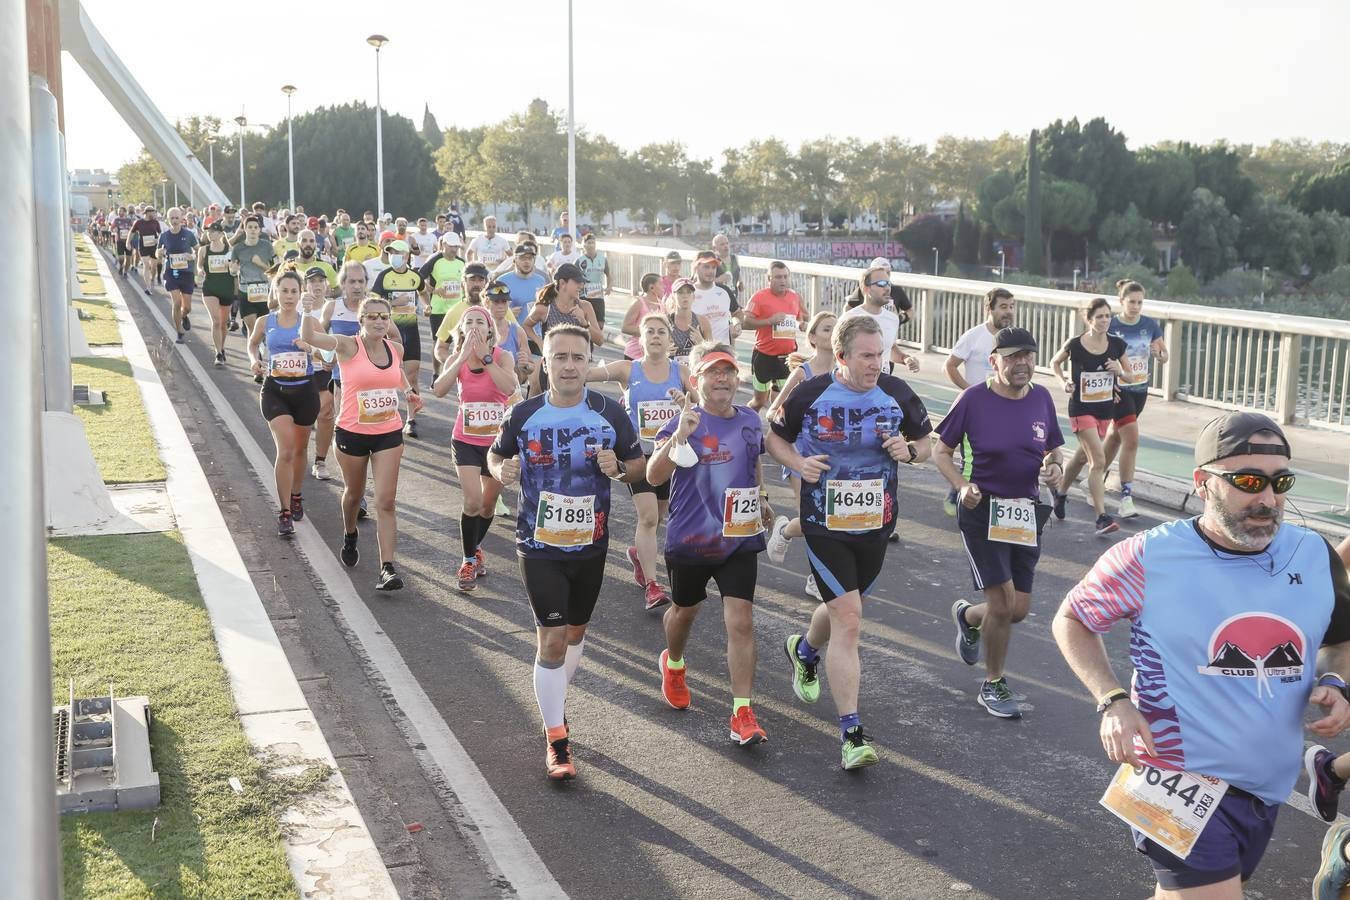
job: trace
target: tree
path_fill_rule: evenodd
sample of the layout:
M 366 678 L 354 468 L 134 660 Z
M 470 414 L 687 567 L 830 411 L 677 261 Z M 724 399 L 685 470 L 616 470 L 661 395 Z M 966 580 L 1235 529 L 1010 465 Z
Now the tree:
M 1165 286 L 1165 297 L 1170 300 L 1180 300 L 1199 296 L 1199 282 L 1189 268 L 1183 263 L 1177 263 L 1168 274 Z
M 1025 139 L 1004 132 L 999 137 L 991 139 L 963 138 L 947 135 L 938 138 L 928 156 L 932 187 L 937 196 L 956 199 L 968 203 L 976 202 L 980 186 L 996 172 L 1011 172 L 1022 165 L 1026 151 Z
M 121 203 L 129 204 L 142 203 L 159 203 L 158 197 L 161 180 L 165 175 L 164 169 L 143 147 L 136 159 L 122 165 L 116 172 L 121 194 Z
M 716 230 L 711 218 L 719 205 L 721 197 L 718 187 L 718 178 L 712 167 L 712 160 L 704 159 L 686 160 L 682 179 L 687 195 L 687 206 L 694 218 L 700 220 L 706 217 L 710 224 L 710 230 Z
M 1178 247 L 1182 258 L 1200 278 L 1208 280 L 1235 265 L 1237 261 L 1236 245 L 1240 230 L 1239 220 L 1228 208 L 1223 198 L 1202 187 L 1193 192 L 1191 202 L 1178 227 L 1177 233 Z
M 979 221 L 994 228 L 1001 234 L 1011 237 L 1021 236 L 1024 223 L 1019 219 L 1015 224 L 1007 222 L 1012 228 L 1005 228 L 1000 225 L 995 215 L 995 209 L 1003 201 L 1014 193 L 1016 186 L 1013 176 L 1008 171 L 996 171 L 983 180 L 977 190 L 976 216 Z M 1024 216 L 1024 209 L 1019 209 L 1017 215 Z
M 1188 155 L 1175 150 L 1154 147 L 1141 150 L 1137 157 L 1134 192 L 1140 210 L 1145 217 L 1166 227 L 1178 225 L 1190 202 L 1191 195 L 1196 186 L 1194 164 Z
M 953 262 L 965 265 L 974 265 L 979 262 L 980 250 L 980 231 L 977 223 L 967 217 L 964 202 L 958 206 L 958 212 L 954 227 L 952 239 L 952 248 L 950 257 Z
M 1350 160 L 1338 164 L 1328 170 L 1298 180 L 1290 193 L 1290 198 L 1298 208 L 1307 213 L 1311 213 L 1321 210 L 1335 211 L 1345 215 L 1350 215 Z
M 1255 195 L 1255 185 L 1241 170 L 1241 156 L 1223 141 L 1204 147 L 1187 143 L 1178 144 L 1178 149 L 1190 159 L 1194 167 L 1196 187 L 1208 189 L 1214 195 L 1223 199 L 1227 208 L 1236 214 L 1241 214 Z
M 608 138 L 578 135 L 578 203 L 583 211 L 597 219 L 609 216 L 613 229 L 617 211 L 635 205 L 636 189 L 632 159 Z
M 1023 269 L 1027 274 L 1043 275 L 1041 234 L 1042 230 L 1041 199 L 1041 170 L 1038 145 L 1038 132 L 1033 129 L 1029 135 L 1025 182 L 1026 193 L 1024 225 L 1024 248 Z
M 524 114 L 513 114 L 503 121 L 487 128 L 479 148 L 482 163 L 476 174 L 478 189 L 482 196 L 511 202 L 518 207 L 527 224 L 534 208 L 560 199 L 566 195 L 566 141 L 558 116 L 541 100 L 535 99 Z
M 1082 183 L 1095 194 L 1097 201 L 1090 226 L 1095 227 L 1106 214 L 1123 210 L 1132 199 L 1135 159 L 1133 152 L 1128 149 L 1124 135 L 1117 132 L 1103 118 L 1097 117 L 1080 126 L 1076 117 L 1066 123 L 1058 119 L 1041 133 L 1039 142 L 1042 158 L 1042 170 L 1048 175 L 1064 180 Z
M 1332 167 L 1350 157 L 1350 145 L 1325 141 L 1316 143 L 1304 139 L 1282 140 L 1276 139 L 1266 146 L 1238 148 L 1241 158 L 1240 167 L 1243 173 L 1253 181 L 1259 193 L 1285 197 L 1300 180 Z
M 732 224 L 739 221 L 751 208 L 754 202 L 751 189 L 745 178 L 745 162 L 741 150 L 730 148 L 724 151 L 724 161 L 719 173 L 719 186 L 720 204 L 723 210 L 724 224 Z
M 836 165 L 840 157 L 839 147 L 833 138 L 828 137 L 802 143 L 793 162 L 795 181 L 808 198 L 813 208 L 819 211 L 822 232 L 826 231 L 828 210 L 836 198 L 839 188 L 839 179 L 836 172 Z
M 689 218 L 688 192 L 684 177 L 687 160 L 683 146 L 677 142 L 670 142 L 649 144 L 639 148 L 635 155 L 637 176 L 636 181 L 639 186 L 633 209 L 640 212 L 650 228 L 654 228 L 659 221 L 661 212 L 666 212 L 679 222 Z
M 950 258 L 952 251 L 952 228 L 938 216 L 933 214 L 925 214 L 917 217 L 897 233 L 896 237 L 906 249 L 911 261 L 918 263 L 918 268 L 938 274 L 932 267 L 941 260 L 934 258 L 933 248 L 936 248 L 938 256 L 942 259 Z
M 1304 265 L 1310 263 L 1313 251 L 1311 222 L 1308 217 L 1288 204 L 1269 196 L 1261 196 L 1252 201 L 1241 218 L 1238 245 L 1239 258 L 1255 268 L 1268 267 L 1281 272 L 1300 273 Z
M 1153 237 L 1153 228 L 1149 221 L 1142 216 L 1134 203 L 1130 203 L 1124 212 L 1107 214 L 1096 232 L 1102 250 L 1108 251 L 1115 250 L 1124 251 L 1137 259 L 1151 262 L 1154 258 Z
M 795 175 L 792 154 L 784 142 L 776 138 L 769 138 L 764 140 L 751 140 L 744 149 L 743 157 L 744 163 L 743 172 L 746 183 L 754 199 L 754 209 L 766 220 L 772 223 L 772 212 L 785 212 L 799 208 L 801 204 L 795 203 Z
M 1350 261 L 1350 219 L 1338 213 L 1320 210 L 1310 216 L 1311 255 L 1310 263 L 1314 273 L 1328 273 Z
M 429 104 L 424 103 L 424 113 L 421 131 L 423 137 L 433 150 L 440 147 L 442 143 L 442 133 L 434 116 L 429 109 Z
M 483 163 L 479 151 L 485 135 L 484 127 L 468 129 L 449 128 L 443 134 L 441 145 L 434 153 L 434 165 L 441 182 L 441 189 L 437 201 L 438 207 L 445 208 L 454 203 L 479 205 L 491 199 L 480 191 L 482 186 L 476 176 Z

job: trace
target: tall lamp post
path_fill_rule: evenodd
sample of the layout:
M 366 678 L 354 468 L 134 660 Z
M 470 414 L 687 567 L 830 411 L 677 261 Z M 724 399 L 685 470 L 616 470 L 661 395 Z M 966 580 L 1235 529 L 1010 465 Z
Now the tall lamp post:
M 160 179 L 161 187 L 161 195 L 160 210 L 167 210 L 167 187 L 168 181 L 167 177 L 163 177 Z
M 1005 279 L 1006 264 L 1006 253 L 1004 248 L 1000 248 L 998 252 L 1000 259 L 1000 279 L 1001 281 Z
M 376 154 L 377 176 L 377 218 L 382 218 L 385 211 L 384 202 L 384 187 L 382 141 L 382 111 L 380 89 L 380 78 L 379 51 L 389 40 L 386 36 L 379 34 L 373 34 L 367 37 L 367 42 L 376 49 Z
M 940 255 L 938 247 L 932 247 L 935 261 L 934 266 L 934 276 L 940 275 Z
M 573 28 L 573 0 L 568 0 L 568 199 L 568 228 L 575 242 L 577 236 L 576 199 L 576 161 L 573 75 L 574 75 L 573 57 L 574 51 Z
M 280 88 L 287 97 L 288 178 L 289 190 L 289 200 L 288 209 L 295 211 L 295 194 L 292 125 L 291 102 L 291 95 L 297 90 L 295 86 L 288 84 Z
M 190 152 L 187 155 L 189 174 L 189 208 L 195 208 L 195 178 L 192 177 L 191 164 L 196 158 L 194 154 Z
M 241 215 L 245 215 L 245 175 L 244 152 L 244 128 L 247 123 L 246 117 L 242 114 L 234 118 L 239 127 L 238 140 L 240 175 L 240 193 L 239 210 Z
M 208 145 L 209 153 L 209 174 L 214 182 L 214 144 L 217 140 L 214 135 L 208 137 L 206 141 Z

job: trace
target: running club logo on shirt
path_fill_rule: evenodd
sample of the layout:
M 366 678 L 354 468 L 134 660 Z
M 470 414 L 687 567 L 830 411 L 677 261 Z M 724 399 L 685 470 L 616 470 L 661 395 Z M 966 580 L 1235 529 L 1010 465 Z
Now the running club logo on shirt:
M 699 465 L 713 465 L 726 463 L 732 461 L 732 453 L 728 449 L 723 449 L 717 436 L 710 433 L 702 436 L 700 441 Z
M 873 426 L 876 435 L 881 441 L 898 431 L 900 418 L 897 414 L 894 422 L 888 417 L 879 416 L 884 411 L 879 407 L 874 406 L 865 409 L 857 408 L 834 407 L 820 413 L 813 419 L 807 418 L 808 429 L 817 441 L 824 443 L 839 443 L 847 441 L 852 437 L 855 443 L 861 439 L 864 427 L 869 417 L 878 416 Z
M 1250 678 L 1257 680 L 1257 696 L 1275 697 L 1269 680 L 1276 677 L 1283 683 L 1296 683 L 1302 681 L 1305 665 L 1306 638 L 1296 625 L 1287 619 L 1270 613 L 1245 613 L 1226 620 L 1215 629 L 1209 641 L 1209 664 L 1197 667 L 1200 674 L 1241 679 Z
M 1037 421 L 1032 423 L 1032 428 L 1034 439 L 1038 442 L 1045 443 L 1047 434 L 1047 427 L 1045 422 Z

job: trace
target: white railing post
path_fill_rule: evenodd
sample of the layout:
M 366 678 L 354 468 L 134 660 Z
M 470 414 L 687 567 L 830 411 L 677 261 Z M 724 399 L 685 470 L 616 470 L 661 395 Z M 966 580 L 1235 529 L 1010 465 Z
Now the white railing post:
M 920 352 L 928 352 L 933 345 L 933 339 L 935 327 L 936 303 L 934 290 L 930 289 L 923 289 L 919 294 L 920 303 L 919 310 L 919 322 L 920 326 L 919 345 Z
M 1276 420 L 1282 424 L 1289 424 L 1294 421 L 1296 413 L 1302 343 L 1301 335 L 1285 333 L 1281 335 L 1277 374 L 1275 405 Z
M 1181 337 L 1183 329 L 1182 323 L 1169 319 L 1164 324 L 1164 342 L 1168 360 L 1162 364 L 1162 393 L 1164 401 L 1171 402 L 1175 398 L 1180 385 L 1180 378 L 1183 366 L 1181 355 L 1182 346 Z

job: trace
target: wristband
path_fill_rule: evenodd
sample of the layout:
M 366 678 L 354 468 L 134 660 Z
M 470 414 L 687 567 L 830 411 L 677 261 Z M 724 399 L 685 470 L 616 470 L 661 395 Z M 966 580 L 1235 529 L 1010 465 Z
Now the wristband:
M 1120 687 L 1109 692 L 1099 700 L 1096 710 L 1099 714 L 1104 713 L 1111 705 L 1120 700 L 1129 698 L 1129 692 Z
M 1350 688 L 1339 674 L 1332 672 L 1327 672 L 1318 677 L 1317 682 L 1317 686 L 1326 686 L 1335 688 L 1350 702 Z

